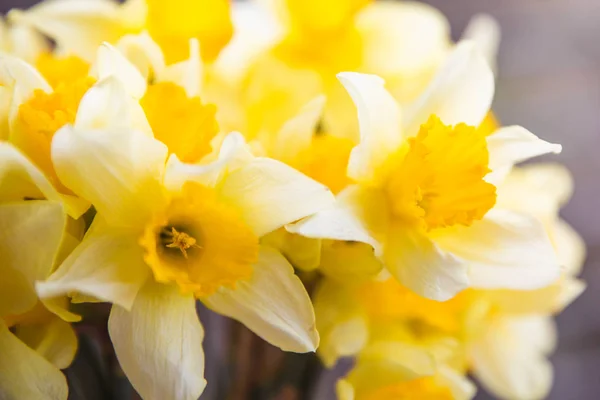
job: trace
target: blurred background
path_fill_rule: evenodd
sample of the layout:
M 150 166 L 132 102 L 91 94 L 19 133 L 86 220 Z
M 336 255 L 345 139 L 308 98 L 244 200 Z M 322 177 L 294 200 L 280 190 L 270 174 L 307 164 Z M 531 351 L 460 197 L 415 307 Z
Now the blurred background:
M 588 245 L 588 259 L 582 275 L 589 285 L 583 295 L 558 318 L 560 338 L 558 350 L 552 358 L 555 368 L 555 385 L 549 398 L 555 400 L 593 400 L 600 397 L 600 143 L 600 0 L 426 0 L 442 11 L 450 21 L 454 39 L 458 38 L 472 16 L 483 11 L 499 20 L 502 30 L 502 39 L 499 56 L 499 74 L 494 109 L 503 125 L 520 124 L 543 138 L 563 145 L 563 155 L 548 158 L 566 164 L 575 177 L 575 195 L 563 211 L 563 216 L 582 234 Z M 104 392 L 102 381 L 106 380 L 105 363 L 97 358 L 97 345 L 84 340 L 77 360 L 68 372 L 73 400 L 92 399 L 133 398 L 125 379 L 120 380 L 123 394 Z M 215 364 L 226 364 L 219 349 L 226 338 L 208 335 L 205 341 L 208 380 L 222 369 Z M 221 332 L 234 335 L 241 341 L 254 339 L 240 331 L 237 325 L 201 309 L 202 322 L 209 325 L 221 325 Z M 326 374 L 318 383 L 309 398 L 320 400 L 333 400 L 333 383 L 340 370 Z M 14 7 L 25 8 L 33 4 L 36 0 L 0 0 L 2 12 Z M 237 355 L 234 363 L 250 363 L 252 369 L 255 354 Z M 218 385 L 210 385 L 202 399 L 214 399 Z M 296 366 L 311 361 L 300 357 L 287 366 L 292 372 Z M 482 391 L 476 399 L 492 399 Z

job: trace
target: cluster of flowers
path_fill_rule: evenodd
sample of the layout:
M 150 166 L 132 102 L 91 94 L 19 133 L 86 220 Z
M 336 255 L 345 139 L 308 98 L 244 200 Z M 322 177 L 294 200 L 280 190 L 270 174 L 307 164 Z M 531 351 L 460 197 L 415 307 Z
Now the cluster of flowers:
M 111 302 L 108 329 L 120 366 L 143 399 L 195 399 L 205 390 L 203 331 L 195 310 L 197 299 L 216 312 L 238 320 L 262 338 L 288 352 L 316 352 L 327 367 L 344 357 L 357 357 L 353 369 L 336 385 L 339 399 L 471 399 L 476 392 L 469 373 L 499 398 L 538 399 L 548 394 L 553 372 L 547 357 L 556 343 L 552 317 L 581 293 L 585 284 L 576 278 L 586 250 L 579 237 L 557 214 L 573 190 L 569 173 L 558 164 L 514 164 L 562 149 L 517 126 L 500 127 L 490 108 L 494 92 L 494 61 L 499 37 L 497 25 L 489 16 L 475 17 L 459 43 L 451 42 L 447 20 L 436 10 L 421 3 L 359 0 L 279 0 L 230 4 L 227 0 L 129 0 L 123 4 L 101 0 L 54 0 L 9 13 L 3 27 L 0 72 L 0 398 L 66 400 L 68 387 L 61 371 L 73 360 L 78 341 L 70 323 L 82 319 L 69 306 L 83 302 Z

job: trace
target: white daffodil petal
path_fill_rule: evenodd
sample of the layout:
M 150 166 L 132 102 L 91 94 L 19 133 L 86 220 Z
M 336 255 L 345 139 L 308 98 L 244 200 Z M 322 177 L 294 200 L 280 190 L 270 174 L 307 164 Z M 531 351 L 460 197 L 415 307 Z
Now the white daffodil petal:
M 113 306 L 108 325 L 110 336 L 121 367 L 137 392 L 145 399 L 150 400 L 168 399 L 195 400 L 200 396 L 206 385 L 204 377 L 204 353 L 202 347 L 204 332 L 196 314 L 195 299 L 191 295 L 183 297 L 175 286 L 167 286 L 149 282 L 140 292 L 130 312 L 118 306 Z
M 560 154 L 562 148 L 560 145 L 547 142 L 539 138 L 524 128 L 519 126 L 510 126 L 501 128 L 491 135 L 487 137 L 487 141 L 489 154 L 489 167 L 492 171 L 503 168 L 509 168 L 518 163 L 526 160 L 530 158 L 550 153 Z
M 562 266 L 566 269 L 566 273 L 571 276 L 575 276 L 579 274 L 584 263 L 586 255 L 586 246 L 582 237 L 567 223 L 561 219 L 555 220 L 555 223 L 552 232 L 552 237 L 556 250 L 561 267 Z
M 77 198 L 73 196 L 59 194 L 49 181 L 33 163 L 28 159 L 16 148 L 12 144 L 5 142 L 0 142 L 0 202 L 20 201 L 26 199 L 45 199 L 56 202 L 63 202 L 68 213 L 73 218 L 79 218 L 89 207 L 89 203 L 85 200 Z
M 193 181 L 207 186 L 214 187 L 228 172 L 236 169 L 253 159 L 244 138 L 240 133 L 235 132 L 226 136 L 222 143 L 216 160 L 208 164 L 190 164 L 182 163 L 174 154 L 169 157 L 166 168 L 164 183 L 167 188 L 173 191 L 179 191 L 185 182 L 189 181 Z
M 53 268 L 66 225 L 67 217 L 60 203 L 40 200 L 0 204 L 0 251 L 3 266 L 13 269 L 22 273 L 32 287 L 35 281 L 47 278 Z
M 136 35 L 131 34 L 123 36 L 117 43 L 116 47 L 131 63 L 137 67 L 138 71 L 145 77 L 146 81 L 152 80 L 163 73 L 166 66 L 163 53 L 160 47 L 150 36 L 147 31 L 141 33 Z
M 201 300 L 214 310 L 220 313 L 238 320 L 244 324 L 262 338 L 285 351 L 290 351 L 300 353 L 315 351 L 319 343 L 319 336 L 315 326 L 315 316 L 309 296 L 299 278 L 295 275 L 292 267 L 282 255 L 272 248 L 261 246 L 259 261 L 255 264 L 252 278 L 247 281 L 239 281 L 234 289 L 222 288 L 216 293 Z
M 121 80 L 114 76 L 110 76 L 97 83 L 88 90 L 83 97 L 78 108 L 74 125 L 78 129 L 94 130 L 99 129 L 130 129 L 139 131 L 145 133 L 148 137 L 153 137 L 153 132 L 146 118 L 144 111 L 140 105 L 126 90 Z
M 487 324 L 486 331 L 479 340 L 471 345 L 470 352 L 474 374 L 487 390 L 500 398 L 511 399 L 542 399 L 546 397 L 551 387 L 553 373 L 551 363 L 545 358 L 553 346 L 555 338 L 555 330 L 552 319 L 548 317 L 534 315 L 521 317 L 500 317 Z
M 441 234 L 435 238 L 437 244 L 467 261 L 470 268 L 469 274 L 473 288 L 502 289 L 531 290 L 541 288 L 554 282 L 560 276 L 560 265 L 555 251 L 542 223 L 529 216 L 502 209 L 493 209 L 481 220 L 468 227 L 457 227 L 446 234 Z
M 432 114 L 437 115 L 445 124 L 452 125 L 463 123 L 473 126 L 478 126 L 484 119 L 490 108 L 494 93 L 494 77 L 492 71 L 476 46 L 470 42 L 461 42 L 455 48 L 421 97 L 408 107 L 406 112 L 405 127 L 407 135 L 413 135 L 417 133 L 420 125 L 426 122 Z
M 103 43 L 98 49 L 96 63 L 93 68 L 99 81 L 111 76 L 116 77 L 124 86 L 128 94 L 137 99 L 142 98 L 146 90 L 147 84 L 146 80 L 138 69 L 122 54 L 114 47 L 107 43 Z
M 384 250 L 383 258 L 386 266 L 390 273 L 404 285 L 421 296 L 438 301 L 446 301 L 470 285 L 466 263 L 451 253 L 441 249 L 433 242 L 421 233 L 402 226 L 396 226 L 390 230 L 390 234 Z
M 501 35 L 500 26 L 497 20 L 492 16 L 488 14 L 478 14 L 471 18 L 462 36 L 462 40 L 470 40 L 476 45 L 488 63 L 494 74 L 497 70 L 497 58 Z
M 315 129 L 322 115 L 326 100 L 325 96 L 319 96 L 311 101 L 301 109 L 297 115 L 285 123 L 275 139 L 270 155 L 274 158 L 287 163 L 295 161 L 297 155 L 309 148 L 314 137 Z
M 19 58 L 2 52 L 0 55 L 0 83 L 4 86 L 12 86 L 18 83 L 20 88 L 18 97 L 22 100 L 29 98 L 35 90 L 42 90 L 48 93 L 52 92 L 52 88 L 38 71 L 33 66 Z
M 8 18 L 15 23 L 30 26 L 40 31 L 55 41 L 61 52 L 76 54 L 88 60 L 93 60 L 97 47 L 105 41 L 110 42 L 115 42 L 126 32 L 126 28 L 121 17 L 120 4 L 116 2 L 104 0 L 89 0 L 84 2 L 77 0 L 57 0 L 38 3 L 26 11 L 14 10 L 9 13 Z
M 202 89 L 203 66 L 200 56 L 200 49 L 198 39 L 190 39 L 190 54 L 189 59 L 178 63 L 167 66 L 163 71 L 162 74 L 158 76 L 158 80 L 172 82 L 184 88 L 188 97 L 193 97 L 200 96 Z
M 381 254 L 383 239 L 388 228 L 389 217 L 386 199 L 380 191 L 360 188 L 362 187 L 355 185 L 347 188 L 339 194 L 334 204 L 310 217 L 291 225 L 286 226 L 287 231 L 308 237 L 315 238 L 362 242 L 372 246 L 377 256 Z
M 99 214 L 109 222 L 111 226 L 139 226 L 145 222 L 157 207 L 160 207 L 165 200 L 161 183 L 168 150 L 164 144 L 138 131 L 128 130 L 79 130 L 67 125 L 54 134 L 51 152 L 57 174 L 63 183 L 79 196 L 88 200 L 94 205 Z
M 289 166 L 278 161 L 267 158 L 256 158 L 240 168 L 227 175 L 219 186 L 221 195 L 225 201 L 237 207 L 241 212 L 244 219 L 259 237 L 295 221 L 313 214 L 333 204 L 335 198 L 327 187 L 311 179 Z
M 360 133 L 360 144 L 353 149 L 348 163 L 348 176 L 359 182 L 363 181 L 370 182 L 376 179 L 378 171 L 388 158 L 388 156 L 397 150 L 403 139 L 400 122 L 400 108 L 390 93 L 384 87 L 384 80 L 374 75 L 349 72 L 337 74 L 339 79 L 350 95 L 357 109 Z
M 450 44 L 450 26 L 442 12 L 427 4 L 410 1 L 404 2 L 374 2 L 365 7 L 357 16 L 356 28 L 361 35 L 364 54 L 364 70 L 386 76 L 418 74 L 422 69 L 430 68 L 439 62 L 446 53 Z
M 78 343 L 76 334 L 70 324 L 58 318 L 54 318 L 49 322 L 42 325 L 28 325 L 26 324 L 17 326 L 15 332 L 18 338 L 25 343 L 38 354 L 42 356 L 56 367 L 60 369 L 65 369 L 71 364 L 76 352 Z
M 455 400 L 470 400 L 475 396 L 477 389 L 475 385 L 462 373 L 460 373 L 454 369 L 444 365 L 440 365 L 437 370 L 437 379 L 440 383 L 449 388 Z
M 0 318 L 0 356 L 0 399 L 56 400 L 67 400 L 68 389 L 65 377 L 58 369 L 11 333 L 4 323 Z
M 46 281 L 37 283 L 36 288 L 40 297 L 49 298 L 77 292 L 119 305 L 127 309 L 131 307 L 138 292 L 149 276 L 150 270 L 143 260 L 143 251 L 138 242 L 138 236 L 130 232 L 110 231 L 103 229 L 94 229 Z

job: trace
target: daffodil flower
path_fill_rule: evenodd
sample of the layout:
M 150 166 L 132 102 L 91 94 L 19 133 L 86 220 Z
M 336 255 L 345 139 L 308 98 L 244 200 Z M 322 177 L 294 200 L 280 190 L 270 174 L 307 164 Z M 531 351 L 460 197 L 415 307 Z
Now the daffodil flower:
M 26 10 L 12 10 L 8 18 L 14 23 L 34 28 L 53 39 L 57 43 L 58 51 L 64 54 L 75 54 L 89 61 L 93 60 L 97 47 L 104 42 L 115 43 L 125 35 L 147 31 L 166 54 L 168 64 L 181 61 L 189 57 L 189 39 L 194 38 L 200 40 L 203 58 L 208 61 L 213 61 L 231 37 L 233 29 L 230 17 L 230 5 L 228 0 L 180 0 L 167 2 L 160 0 L 131 0 L 121 3 L 109 0 L 95 0 L 84 3 L 74 0 L 61 0 L 57 1 L 44 1 Z
M 83 99 L 74 126 L 66 125 L 55 134 L 52 145 L 52 158 L 59 178 L 69 189 L 95 206 L 97 215 L 84 240 L 48 280 L 36 286 L 42 298 L 75 292 L 113 303 L 109 324 L 109 330 L 120 364 L 138 392 L 146 399 L 178 398 L 195 400 L 204 389 L 202 340 L 203 330 L 196 316 L 195 300 L 199 299 L 215 311 L 239 320 L 266 340 L 287 351 L 304 352 L 315 350 L 319 341 L 309 297 L 290 265 L 280 253 L 260 243 L 262 236 L 282 226 L 312 214 L 332 203 L 333 197 L 326 188 L 287 166 L 274 160 L 251 156 L 241 135 L 235 133 L 226 137 L 214 162 L 207 164 L 185 164 L 172 154 L 167 163 L 168 148 L 146 132 L 134 129 L 131 120 L 119 105 L 131 98 L 115 77 L 100 81 Z
M 361 242 L 371 245 L 390 273 L 403 284 L 420 295 L 437 300 L 446 300 L 467 287 L 533 289 L 545 286 L 557 279 L 559 266 L 554 249 L 541 223 L 530 216 L 496 207 L 496 184 L 514 164 L 534 156 L 560 151 L 561 147 L 543 141 L 521 127 L 502 128 L 487 137 L 476 129 L 488 113 L 494 90 L 494 80 L 490 68 L 472 45 L 467 42 L 459 45 L 422 96 L 401 114 L 399 106 L 385 89 L 382 78 L 355 73 L 343 73 L 338 76 L 357 105 L 362 142 L 353 149 L 348 165 L 348 176 L 356 182 L 341 192 L 335 206 L 289 227 L 288 231 L 309 237 Z
M 8 399 L 66 400 L 68 392 L 66 380 L 60 370 L 69 366 L 76 352 L 77 338 L 69 323 L 81 319 L 64 308 L 67 304 L 64 298 L 38 299 L 34 287 L 36 281 L 46 279 L 60 262 L 78 242 L 81 230 L 79 224 L 67 217 L 64 206 L 64 199 L 31 161 L 9 143 L 0 142 L 0 276 L 0 374 L 0 397 Z

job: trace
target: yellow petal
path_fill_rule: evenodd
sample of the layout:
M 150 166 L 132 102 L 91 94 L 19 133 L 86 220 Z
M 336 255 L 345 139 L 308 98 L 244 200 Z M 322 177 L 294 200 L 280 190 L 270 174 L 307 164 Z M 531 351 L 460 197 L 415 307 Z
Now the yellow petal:
M 365 280 L 374 278 L 382 271 L 383 265 L 374 254 L 373 247 L 364 243 L 347 241 L 325 241 L 322 247 L 321 262 L 320 269 L 323 274 L 339 281 L 348 282 Z
M 235 289 L 221 288 L 217 293 L 202 299 L 211 309 L 240 321 L 262 338 L 285 351 L 291 351 L 299 353 L 315 351 L 319 343 L 319 336 L 315 326 L 315 318 L 313 308 L 306 290 L 298 277 L 294 275 L 293 267 L 276 250 L 262 245 L 258 261 L 254 266 L 254 272 L 252 278 L 248 281 L 239 281 Z
M 125 231 L 110 231 L 92 226 L 86 237 L 49 279 L 43 282 L 38 282 L 36 288 L 41 298 L 50 298 L 77 292 L 95 297 L 102 300 L 117 304 L 125 308 L 130 308 L 138 292 L 150 274 L 150 270 L 144 261 L 142 248 L 138 243 L 138 234 Z
M 11 333 L 1 319 L 0 321 L 0 359 L 0 397 L 4 399 L 59 400 L 66 400 L 68 393 L 67 381 L 61 371 L 30 348 Z
M 200 47 L 197 39 L 189 39 L 189 58 L 166 67 L 161 75 L 158 76 L 158 81 L 163 82 L 171 82 L 185 89 L 186 94 L 190 97 L 198 96 L 202 93 L 203 69 L 202 61 L 200 57 Z
M 204 353 L 202 347 L 204 332 L 196 313 L 195 299 L 191 296 L 181 296 L 176 286 L 165 286 L 150 281 L 139 293 L 130 311 L 114 305 L 109 320 L 109 333 L 121 367 L 137 392 L 145 399 L 169 399 L 196 400 L 204 390 L 206 383 L 204 376 Z
M 227 176 L 220 185 L 221 194 L 227 202 L 238 207 L 241 211 L 245 220 L 254 230 L 257 235 L 261 236 L 283 226 L 313 214 L 329 206 L 334 202 L 334 198 L 329 189 L 286 165 L 277 161 L 266 158 L 256 158 Z
M 435 114 L 446 124 L 451 125 L 462 123 L 472 126 L 479 126 L 489 111 L 494 93 L 494 76 L 489 66 L 474 44 L 469 42 L 461 42 L 454 49 L 424 92 L 406 111 L 404 125 L 406 134 L 411 135 L 416 134 L 420 125 L 426 121 L 430 115 Z
M 384 87 L 384 80 L 373 75 L 346 72 L 338 74 L 338 78 L 350 95 L 357 109 L 360 133 L 360 144 L 354 148 L 351 154 L 348 166 L 348 176 L 359 182 L 376 182 L 383 166 L 389 156 L 398 150 L 403 138 L 401 130 L 400 110 L 398 105 L 391 95 Z
M 2 278 L 0 280 L 0 304 L 0 316 L 13 315 L 19 315 L 34 307 L 37 301 L 37 296 L 29 280 L 19 271 L 3 265 L 0 268 L 0 274 Z
M 70 365 L 75 355 L 77 348 L 77 337 L 73 329 L 70 324 L 58 318 L 54 318 L 46 324 L 36 325 L 20 325 L 16 327 L 16 336 L 37 353 L 42 356 L 56 367 L 60 369 L 65 369 Z
M 102 217 L 113 226 L 142 226 L 155 209 L 163 205 L 165 200 L 162 190 L 161 183 L 167 152 L 166 146 L 138 131 L 117 129 L 113 130 L 77 130 L 67 124 L 55 134 L 52 144 L 52 157 L 57 173 L 64 184 L 81 197 L 91 202 Z
M 32 286 L 36 281 L 47 278 L 53 268 L 66 225 L 66 216 L 60 203 L 40 200 L 9 203 L 0 204 L 0 252 L 3 266 L 13 269 L 22 273 L 29 283 Z
M 493 209 L 480 221 L 475 222 L 471 227 L 456 227 L 444 232 L 436 233 L 435 241 L 442 248 L 467 261 L 470 267 L 469 275 L 473 287 L 490 289 L 501 288 L 527 290 L 542 288 L 554 282 L 560 275 L 560 266 L 551 242 L 541 222 L 526 215 L 500 209 Z
M 486 332 L 480 340 L 471 345 L 470 354 L 473 364 L 473 373 L 486 389 L 500 398 L 521 399 L 541 399 L 546 397 L 551 387 L 553 374 L 552 367 L 546 355 L 553 349 L 555 340 L 555 329 L 552 319 L 548 317 L 534 315 L 521 317 L 503 317 L 497 318 L 486 326 Z
M 266 235 L 261 238 L 261 243 L 274 248 L 281 252 L 294 267 L 304 271 L 313 271 L 319 267 L 321 255 L 321 240 L 308 238 L 287 232 L 283 227 Z

